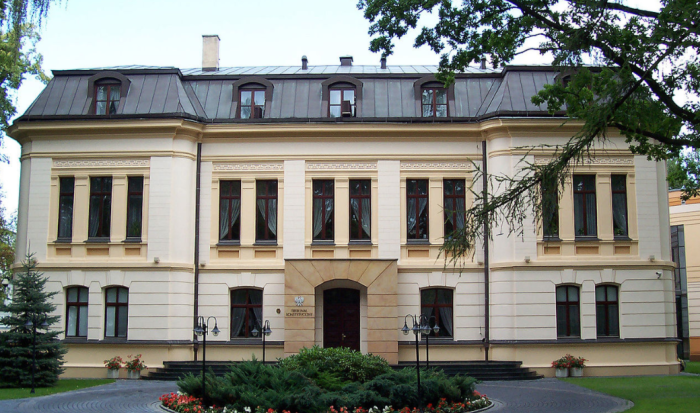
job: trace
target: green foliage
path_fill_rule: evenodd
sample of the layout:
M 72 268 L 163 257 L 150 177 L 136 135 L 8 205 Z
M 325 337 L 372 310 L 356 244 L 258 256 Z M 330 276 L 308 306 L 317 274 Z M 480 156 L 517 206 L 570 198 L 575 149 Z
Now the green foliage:
M 321 348 L 317 346 L 301 349 L 299 353 L 286 358 L 279 361 L 280 366 L 286 370 L 313 369 L 326 374 L 337 375 L 342 381 L 357 381 L 364 382 L 377 376 L 388 372 L 392 369 L 384 358 L 370 354 L 366 355 L 348 348 Z
M 667 179 L 669 184 L 669 188 L 674 189 L 680 189 L 685 190 L 681 198 L 686 200 L 693 196 L 699 196 L 698 189 L 700 186 L 700 150 L 682 152 L 676 157 L 669 159 L 667 163 Z
M 14 262 L 16 231 L 16 215 L 11 219 L 7 219 L 5 214 L 6 212 L 3 202 L 3 194 L 1 185 L 0 188 L 0 281 L 4 279 L 8 280 L 8 281 L 12 279 L 12 266 Z M 0 302 L 4 301 L 5 297 L 5 291 L 0 288 Z
M 0 323 L 9 326 L 9 330 L 0 334 L 0 387 L 26 387 L 31 385 L 32 360 L 33 354 L 32 329 L 25 327 L 26 321 L 34 319 L 36 326 L 36 365 L 35 382 L 37 387 L 54 386 L 62 372 L 63 356 L 67 351 L 58 339 L 60 331 L 40 328 L 44 320 L 50 326 L 58 322 L 61 317 L 52 315 L 57 307 L 49 301 L 57 292 L 45 292 L 45 286 L 48 279 L 35 269 L 37 264 L 32 255 L 28 255 L 23 263 L 23 270 L 15 275 L 13 298 L 9 305 L 0 302 L 0 311 L 10 313 L 5 317 L 0 319 Z
M 573 167 L 579 165 L 598 148 L 605 146 L 610 135 L 620 132 L 625 139 L 630 151 L 658 161 L 676 156 L 684 149 L 700 149 L 700 36 L 698 29 L 700 9 L 696 0 L 661 0 L 658 5 L 653 2 L 637 2 L 638 7 L 620 1 L 542 0 L 471 0 L 453 1 L 431 0 L 359 0 L 358 6 L 370 22 L 371 50 L 387 55 L 392 54 L 394 41 L 418 26 L 422 14 L 435 13 L 439 17 L 433 26 L 422 27 L 415 40 L 415 47 L 426 45 L 441 56 L 438 78 L 448 84 L 471 63 L 487 58 L 495 67 L 507 64 L 521 54 L 534 51 L 546 56 L 559 75 L 558 79 L 540 90 L 532 99 L 533 103 L 554 114 L 581 122 L 581 129 L 563 146 L 538 148 L 555 152 L 552 161 L 545 166 L 521 161 L 518 176 L 489 176 L 489 186 L 496 195 L 485 198 L 477 192 L 472 209 L 467 211 L 465 228 L 445 242 L 444 249 L 454 264 L 474 247 L 477 239 L 483 238 L 483 227 L 494 222 L 506 223 L 510 235 L 522 235 L 525 220 L 541 221 L 543 212 L 541 182 L 556 182 L 560 194 Z M 680 162 L 681 168 L 690 179 L 684 181 L 683 189 L 688 196 L 697 193 L 700 183 L 688 162 Z
M 37 32 L 37 27 L 34 23 L 41 24 L 42 19 L 47 15 L 51 0 L 14 0 L 0 2 L 0 127 L 4 130 L 9 126 L 9 122 L 16 113 L 15 102 L 15 96 L 26 75 L 33 75 L 47 83 L 48 78 L 41 69 L 42 56 L 36 52 L 35 46 L 40 39 Z M 0 161 L 6 161 L 5 157 L 0 153 Z M 2 141 L 2 134 L 0 134 L 0 145 Z
M 317 356 L 322 353 L 315 349 L 309 349 L 301 357 L 291 362 L 281 361 L 278 366 L 270 366 L 254 361 L 235 364 L 225 376 L 217 377 L 210 373 L 206 377 L 207 397 L 210 403 L 243 411 L 247 407 L 260 407 L 297 412 L 316 413 L 327 411 L 329 406 L 361 407 L 368 409 L 374 406 L 418 407 L 416 370 L 411 368 L 400 370 L 387 369 L 380 375 L 352 373 L 367 378 L 363 380 L 344 380 L 347 369 L 335 368 L 331 370 L 318 370 L 316 362 L 324 359 Z M 423 404 L 436 403 L 442 398 L 452 401 L 462 401 L 472 396 L 476 380 L 469 377 L 458 376 L 450 378 L 438 370 L 421 370 L 421 386 L 423 393 Z M 187 394 L 201 396 L 201 376 L 187 375 L 178 382 L 179 390 Z M 335 358 L 345 359 L 357 357 L 343 352 L 328 352 Z M 362 355 L 372 361 L 368 364 L 378 364 L 371 355 Z M 376 366 L 372 366 L 373 371 L 378 370 Z

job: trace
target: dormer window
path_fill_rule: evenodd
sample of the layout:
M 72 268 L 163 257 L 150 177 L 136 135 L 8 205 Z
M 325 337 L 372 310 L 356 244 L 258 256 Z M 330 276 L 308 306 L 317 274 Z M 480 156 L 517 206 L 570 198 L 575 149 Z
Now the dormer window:
M 329 117 L 335 118 L 338 117 L 355 117 L 356 111 L 355 86 L 334 86 L 329 89 Z
M 118 108 L 121 95 L 121 84 L 115 80 L 105 80 L 95 85 L 95 115 L 109 115 L 116 114 Z
M 422 117 L 448 117 L 448 106 L 447 91 L 444 87 L 431 86 L 422 88 L 421 102 L 422 108 Z
M 240 89 L 240 119 L 263 118 L 265 110 L 265 89 Z

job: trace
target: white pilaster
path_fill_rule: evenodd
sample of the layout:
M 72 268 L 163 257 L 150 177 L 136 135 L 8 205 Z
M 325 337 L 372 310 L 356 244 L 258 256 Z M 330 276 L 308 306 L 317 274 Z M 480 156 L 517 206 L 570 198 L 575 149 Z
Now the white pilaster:
M 400 189 L 400 161 L 386 160 L 380 160 L 377 165 L 378 171 L 378 257 L 385 259 L 400 259 L 401 226 L 400 213 L 401 202 Z
M 284 163 L 284 221 L 283 229 L 284 231 L 283 252 L 284 259 L 304 258 L 305 252 L 304 238 L 305 196 L 305 160 L 287 160 Z

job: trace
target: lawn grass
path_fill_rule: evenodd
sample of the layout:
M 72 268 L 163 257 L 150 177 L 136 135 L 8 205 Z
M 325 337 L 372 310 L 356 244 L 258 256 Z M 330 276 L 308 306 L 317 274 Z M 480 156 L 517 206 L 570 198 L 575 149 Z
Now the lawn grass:
M 662 413 L 666 412 L 673 413 L 697 413 L 700 405 L 700 377 L 688 376 L 651 376 L 647 377 L 590 378 L 562 379 L 568 382 L 597 391 L 632 401 L 636 405 L 628 412 L 639 413 Z
M 685 368 L 685 372 L 689 373 L 700 374 L 700 362 L 696 361 L 697 362 L 686 361 Z
M 0 400 L 14 399 L 43 396 L 70 391 L 116 382 L 114 379 L 67 379 L 63 380 L 59 380 L 55 387 L 41 388 L 35 388 L 35 394 L 30 394 L 30 388 L 6 388 L 0 389 Z

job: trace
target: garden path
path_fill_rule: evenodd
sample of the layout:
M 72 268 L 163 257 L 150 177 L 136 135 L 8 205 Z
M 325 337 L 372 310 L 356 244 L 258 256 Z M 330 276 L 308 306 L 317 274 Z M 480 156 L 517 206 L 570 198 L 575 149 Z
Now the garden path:
M 534 381 L 500 381 L 484 382 L 476 386 L 478 391 L 496 401 L 496 405 L 487 412 L 492 413 L 550 413 L 554 412 L 569 413 L 610 413 L 621 412 L 634 406 L 632 402 L 600 393 L 569 383 L 553 379 L 542 379 Z
M 75 391 L 28 399 L 10 400 L 0 401 L 0 413 L 151 413 L 162 410 L 157 408 L 159 395 L 178 390 L 175 382 L 119 380 L 115 383 Z M 632 403 L 625 400 L 609 396 L 568 383 L 552 379 L 543 379 L 535 381 L 518 381 L 486 382 L 478 385 L 477 390 L 498 401 L 488 413 L 609 413 L 620 412 L 632 407 Z

